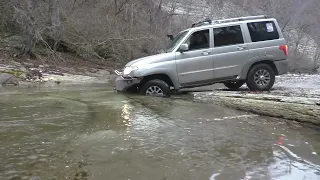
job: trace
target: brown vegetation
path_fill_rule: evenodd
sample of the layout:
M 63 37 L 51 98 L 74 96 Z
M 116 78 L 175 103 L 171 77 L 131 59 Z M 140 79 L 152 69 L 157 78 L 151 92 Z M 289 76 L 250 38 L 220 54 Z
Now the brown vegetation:
M 195 0 L 112 0 L 46 0 L 42 1 L 34 0 L 9 0 L 0 2 L 0 37 L 2 44 L 10 44 L 19 49 L 21 55 L 28 55 L 35 58 L 42 55 L 49 56 L 57 61 L 65 61 L 64 53 L 70 53 L 74 56 L 89 60 L 94 60 L 104 65 L 109 63 L 113 66 L 117 64 L 121 65 L 132 59 L 156 53 L 165 47 L 167 39 L 166 34 L 175 33 L 185 28 L 190 27 L 193 8 L 202 3 L 211 11 L 208 16 L 217 14 L 226 3 L 231 3 L 243 10 L 243 15 L 267 14 L 277 18 L 287 38 L 291 48 L 292 70 L 305 67 L 315 69 L 318 65 L 320 57 L 320 35 L 318 31 L 320 24 L 320 15 L 317 9 L 320 5 L 320 0 L 285 0 L 281 1 L 267 0 L 230 0 L 226 1 L 218 0 L 207 1 Z M 229 13 L 232 18 L 236 13 Z M 313 52 L 310 57 L 310 48 Z M 182 8 L 184 12 L 180 13 Z

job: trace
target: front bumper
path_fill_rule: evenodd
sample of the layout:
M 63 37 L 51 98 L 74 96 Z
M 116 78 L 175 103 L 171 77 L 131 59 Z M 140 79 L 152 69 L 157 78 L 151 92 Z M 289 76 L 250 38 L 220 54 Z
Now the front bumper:
M 128 77 L 124 77 L 120 72 L 116 70 L 115 72 L 117 75 L 117 77 L 115 81 L 115 90 L 118 91 L 127 91 L 129 88 L 135 86 L 133 85 L 138 85 L 141 81 L 140 79 L 136 78 Z

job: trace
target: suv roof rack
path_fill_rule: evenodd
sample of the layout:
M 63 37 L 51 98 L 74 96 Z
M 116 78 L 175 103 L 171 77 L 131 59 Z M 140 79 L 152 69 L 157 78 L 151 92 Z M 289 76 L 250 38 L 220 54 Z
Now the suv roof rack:
M 191 27 L 199 27 L 200 26 L 212 24 L 212 20 L 211 20 L 208 18 L 204 20 L 196 23 L 193 23 Z
M 264 15 L 260 15 L 256 16 L 249 16 L 241 17 L 226 19 L 216 20 L 212 22 L 217 23 L 226 23 L 231 22 L 244 21 L 251 20 L 260 19 L 264 19 L 269 18 L 268 16 Z
M 244 21 L 249 20 L 262 19 L 271 18 L 265 15 L 258 15 L 256 16 L 249 16 L 233 18 L 217 20 L 213 20 L 213 21 L 208 18 L 206 20 L 202 21 L 192 24 L 192 27 L 197 27 L 205 25 L 214 24 L 226 23 L 231 22 Z

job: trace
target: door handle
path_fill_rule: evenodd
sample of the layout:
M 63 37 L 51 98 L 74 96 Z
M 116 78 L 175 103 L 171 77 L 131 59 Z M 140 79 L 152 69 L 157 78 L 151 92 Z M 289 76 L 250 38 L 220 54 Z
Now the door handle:
M 236 48 L 239 50 L 243 50 L 247 48 L 244 46 L 240 46 Z
M 201 53 L 203 54 L 201 55 L 205 55 L 203 56 L 208 55 L 212 53 L 209 51 L 205 51 Z

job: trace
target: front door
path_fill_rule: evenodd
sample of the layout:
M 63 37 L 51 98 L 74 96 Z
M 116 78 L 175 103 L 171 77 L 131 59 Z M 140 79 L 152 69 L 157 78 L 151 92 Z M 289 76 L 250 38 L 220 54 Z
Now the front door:
M 241 25 L 234 25 L 232 26 L 228 26 L 216 28 L 213 29 L 214 39 L 213 59 L 214 75 L 214 79 L 217 80 L 233 79 L 234 78 L 241 74 L 243 67 L 247 60 L 249 55 L 248 46 L 244 42 L 244 38 L 245 36 L 242 30 Z
M 210 34 L 212 34 L 212 29 L 206 29 L 193 32 L 190 36 L 184 43 L 189 45 L 189 50 L 182 52 L 176 52 L 176 57 L 177 71 L 180 85 L 183 87 L 198 85 L 207 83 L 213 81 L 213 69 L 212 52 L 213 52 L 211 47 L 212 41 Z

